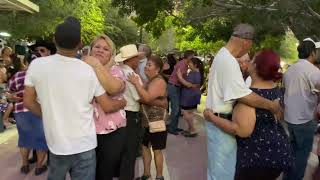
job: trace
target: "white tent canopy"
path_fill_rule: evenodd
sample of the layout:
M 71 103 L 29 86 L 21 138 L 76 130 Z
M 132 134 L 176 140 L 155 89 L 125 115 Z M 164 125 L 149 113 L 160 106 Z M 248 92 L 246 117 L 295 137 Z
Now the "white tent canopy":
M 39 6 L 35 4 L 28 0 L 0 0 L 0 11 L 10 11 L 14 10 L 19 11 L 25 11 L 31 13 L 39 12 Z

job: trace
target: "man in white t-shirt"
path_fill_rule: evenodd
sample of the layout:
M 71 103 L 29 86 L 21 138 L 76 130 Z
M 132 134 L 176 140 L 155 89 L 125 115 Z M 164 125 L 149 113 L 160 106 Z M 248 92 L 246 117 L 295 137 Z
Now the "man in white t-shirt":
M 72 180 L 95 180 L 95 175 L 96 160 L 95 149 L 97 144 L 95 128 L 93 118 L 93 107 L 92 102 L 94 97 L 105 111 L 112 111 L 114 107 L 109 105 L 114 101 L 106 95 L 105 91 L 99 82 L 92 67 L 84 62 L 74 58 L 81 43 L 81 29 L 79 20 L 70 16 L 63 23 L 58 25 L 55 30 L 54 39 L 57 49 L 57 54 L 50 56 L 38 58 L 31 63 L 27 72 L 25 83 L 24 105 L 32 112 L 42 117 L 43 121 L 45 134 L 50 152 L 50 166 L 48 180 L 64 180 L 68 171 Z
M 236 26 L 230 39 L 225 47 L 221 48 L 216 55 L 210 70 L 208 89 L 208 94 L 206 102 L 206 110 L 204 114 L 206 118 L 206 111 L 214 111 L 216 115 L 227 119 L 231 119 L 233 106 L 236 100 L 253 107 L 256 107 L 271 110 L 276 116 L 280 117 L 282 113 L 280 105 L 277 101 L 273 102 L 263 98 L 252 92 L 245 84 L 239 64 L 236 58 L 241 57 L 247 53 L 251 47 L 253 42 L 254 29 L 251 25 L 245 24 L 241 24 Z M 220 129 L 208 120 L 207 125 L 208 153 L 208 159 L 207 180 L 233 180 L 235 173 L 237 144 L 234 136 L 226 133 Z

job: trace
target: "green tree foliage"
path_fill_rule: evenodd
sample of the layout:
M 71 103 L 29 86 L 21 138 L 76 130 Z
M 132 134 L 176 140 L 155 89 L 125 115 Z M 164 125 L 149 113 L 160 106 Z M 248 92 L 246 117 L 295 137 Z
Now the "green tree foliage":
M 112 4 L 115 6 L 120 7 L 120 13 L 123 14 L 131 14 L 133 11 L 136 15 L 135 21 L 136 21 L 138 25 L 142 26 L 143 25 L 147 22 L 154 22 L 154 21 L 157 17 L 159 13 L 164 11 L 167 12 L 171 12 L 173 9 L 173 1 L 169 0 L 112 0 Z
M 135 24 L 131 20 L 126 17 L 119 17 L 117 8 L 111 7 L 109 0 L 33 0 L 40 8 L 40 12 L 38 13 L 31 14 L 23 12 L 0 12 L 0 30 L 7 31 L 11 33 L 15 39 L 32 39 L 50 37 L 54 31 L 57 24 L 62 22 L 67 16 L 75 16 L 81 20 L 82 30 L 82 39 L 84 44 L 88 44 L 92 39 L 95 36 L 102 33 L 106 33 L 112 37 L 118 43 L 135 42 L 137 35 L 137 29 Z
M 104 32 L 106 34 L 113 40 L 118 47 L 119 47 L 126 44 L 132 43 L 136 43 L 138 40 L 139 36 L 138 32 L 138 28 L 135 22 L 130 19 L 129 17 L 125 16 L 119 16 L 118 9 L 113 7 L 109 2 L 101 4 L 101 7 L 104 18 L 105 23 Z
M 168 15 L 176 17 L 178 22 L 183 26 L 187 24 L 192 25 L 199 30 L 199 33 L 211 41 L 217 37 L 226 39 L 226 35 L 235 24 L 241 22 L 247 22 L 255 25 L 258 31 L 258 40 L 265 39 L 265 35 L 275 36 L 284 35 L 287 29 L 290 28 L 298 39 L 308 36 L 320 38 L 320 32 L 315 24 L 320 23 L 320 1 L 316 0 L 172 0 L 171 3 L 166 0 L 161 1 L 155 0 L 113 0 L 113 4 L 118 6 L 125 12 L 136 12 L 136 14 L 139 24 L 146 24 L 157 21 L 161 23 L 161 17 L 159 12 L 164 12 Z M 208 32 L 209 29 L 216 32 Z
M 297 61 L 298 57 L 297 47 L 299 42 L 298 41 L 295 37 L 291 31 L 288 31 L 284 37 L 281 43 L 281 45 L 279 49 L 279 52 L 284 61 L 285 61 L 290 64 L 291 64 Z
M 175 31 L 177 31 L 177 43 L 176 47 L 181 50 L 193 49 L 197 51 L 199 55 L 203 55 L 215 53 L 226 43 L 222 40 L 218 40 L 214 42 L 212 41 L 205 41 L 197 32 L 192 26 L 188 26 L 184 28 L 179 28 Z

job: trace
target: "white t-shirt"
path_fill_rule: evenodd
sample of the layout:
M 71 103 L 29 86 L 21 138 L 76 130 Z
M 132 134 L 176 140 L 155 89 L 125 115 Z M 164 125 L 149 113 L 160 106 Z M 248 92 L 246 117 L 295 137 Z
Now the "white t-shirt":
M 140 108 L 140 102 L 139 104 L 140 97 L 134 85 L 128 81 L 126 81 L 126 88 L 124 92 L 124 98 L 127 102 L 125 107 L 124 109 L 128 111 L 137 112 L 139 112 Z M 121 67 L 127 79 L 129 74 L 135 73 L 132 68 L 125 64 L 122 64 Z M 140 82 L 142 85 L 142 82 L 140 78 Z M 138 74 L 135 75 L 139 76 Z
M 315 88 L 317 84 L 320 84 L 320 70 L 314 65 L 305 59 L 300 59 L 299 61 L 289 67 L 287 71 L 284 75 L 283 81 L 285 88 L 284 102 L 285 106 L 284 111 L 284 120 L 292 124 L 303 124 L 315 119 L 314 116 L 314 112 L 318 103 L 318 94 L 319 90 Z
M 252 79 L 251 76 L 248 76 L 245 81 L 246 86 L 249 88 L 250 88 L 252 83 Z
M 216 56 L 211 67 L 209 76 L 208 89 L 208 95 L 206 101 L 206 108 L 212 109 L 216 112 L 221 113 L 231 113 L 232 111 L 235 100 L 248 95 L 252 92 L 246 85 L 243 78 L 239 65 L 237 61 L 227 49 L 224 47 L 219 50 Z
M 93 107 L 92 102 L 94 97 L 103 95 L 105 91 L 99 82 L 92 68 L 84 62 L 77 59 L 56 54 L 51 56 L 38 58 L 30 64 L 25 80 L 25 85 L 28 86 L 35 87 L 39 101 L 41 105 L 44 130 L 48 146 L 51 152 L 58 155 L 70 155 L 79 153 L 94 149 L 97 145 L 96 135 L 93 117 Z

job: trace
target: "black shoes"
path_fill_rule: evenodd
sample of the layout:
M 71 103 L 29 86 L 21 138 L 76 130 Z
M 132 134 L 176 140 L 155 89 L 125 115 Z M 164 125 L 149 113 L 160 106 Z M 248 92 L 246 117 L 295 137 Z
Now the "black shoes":
M 168 130 L 167 132 L 174 135 L 179 135 L 179 132 L 177 131 Z
M 20 172 L 24 174 L 28 174 L 30 170 L 29 165 L 24 165 L 20 168 Z
M 40 175 L 46 171 L 47 171 L 47 167 L 48 166 L 44 165 L 39 168 L 35 168 L 35 174 L 36 176 Z M 24 165 L 20 168 L 20 172 L 24 174 L 28 174 L 30 172 L 30 168 L 29 165 Z
M 177 132 L 181 132 L 185 130 L 184 129 L 178 128 L 176 130 Z
M 45 165 L 41 166 L 43 167 L 37 168 L 35 170 L 35 174 L 36 176 L 40 175 L 46 171 L 47 170 L 47 166 Z
M 147 180 L 152 177 L 149 176 L 151 175 L 146 176 L 144 175 L 135 179 L 136 180 Z

